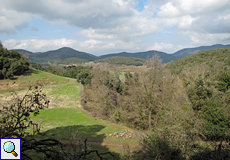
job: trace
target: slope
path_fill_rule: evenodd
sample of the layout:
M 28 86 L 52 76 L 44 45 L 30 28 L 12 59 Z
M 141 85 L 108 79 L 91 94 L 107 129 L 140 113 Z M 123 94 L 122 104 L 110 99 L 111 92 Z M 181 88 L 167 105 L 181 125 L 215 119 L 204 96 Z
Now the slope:
M 178 58 L 182 58 L 192 54 L 194 54 L 200 51 L 213 49 L 222 48 L 230 48 L 230 45 L 214 44 L 216 45 L 208 46 L 203 46 L 192 48 L 185 48 L 174 53 L 173 55 L 178 59 Z
M 123 138 L 114 139 L 112 138 L 108 138 L 108 134 L 112 134 L 115 132 L 120 132 L 126 130 L 130 130 L 129 128 L 124 126 L 112 123 L 108 121 L 93 118 L 89 113 L 82 109 L 80 99 L 82 86 L 73 79 L 59 76 L 55 75 L 45 72 L 33 69 L 30 69 L 28 73 L 20 77 L 16 80 L 6 81 L 0 81 L 1 87 L 7 86 L 6 90 L 0 89 L 0 100 L 1 104 L 9 101 L 12 97 L 11 93 L 8 91 L 12 91 L 16 93 L 20 96 L 24 95 L 30 85 L 43 85 L 43 91 L 47 96 L 50 101 L 50 104 L 48 109 L 41 110 L 39 115 L 35 116 L 31 116 L 32 120 L 37 123 L 42 124 L 41 132 L 45 133 L 47 137 L 54 138 L 59 140 L 66 145 L 67 149 L 74 149 L 71 146 L 70 141 L 73 136 L 76 143 L 79 144 L 87 138 L 87 147 L 94 149 L 96 149 L 100 152 L 106 152 L 110 151 L 114 154 L 118 154 L 121 150 L 120 145 L 131 143 L 132 144 L 131 149 L 138 145 L 138 139 L 127 140 L 123 140 Z M 35 136 L 37 138 L 43 138 L 45 137 Z M 31 127 L 30 133 L 34 133 L 33 132 Z
M 61 48 L 57 50 L 49 51 L 38 54 L 33 55 L 31 58 L 40 58 L 57 59 L 63 59 L 72 57 L 76 57 L 85 59 L 89 60 L 93 60 L 97 59 L 97 57 L 91 54 L 90 54 L 83 52 L 78 51 L 68 47 L 65 47 Z
M 151 50 L 152 51 L 141 52 L 133 53 L 121 52 L 123 53 L 118 53 L 103 55 L 98 58 L 102 59 L 112 57 L 118 56 L 119 57 L 132 57 L 145 59 L 150 58 L 155 54 L 158 54 L 163 61 L 163 63 L 166 63 L 171 61 L 176 60 L 176 57 L 170 54 L 168 54 L 163 52 Z
M 205 51 L 201 51 L 192 55 L 182 58 L 168 64 L 167 64 L 166 68 L 169 68 L 173 73 L 177 73 L 178 74 L 186 67 L 193 67 L 199 64 L 206 64 L 210 66 L 212 66 L 216 61 L 222 62 L 227 66 L 229 66 L 230 64 L 230 48 L 220 48 L 218 49 L 214 49 Z

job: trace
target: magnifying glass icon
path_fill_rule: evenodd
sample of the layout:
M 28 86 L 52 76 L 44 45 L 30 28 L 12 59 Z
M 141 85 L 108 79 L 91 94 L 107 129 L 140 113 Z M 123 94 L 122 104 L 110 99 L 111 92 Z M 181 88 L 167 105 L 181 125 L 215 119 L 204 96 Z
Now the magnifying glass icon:
M 15 146 L 13 142 L 9 141 L 8 141 L 4 143 L 3 147 L 5 152 L 10 153 L 11 153 L 16 157 L 19 155 L 13 150 L 15 150 Z

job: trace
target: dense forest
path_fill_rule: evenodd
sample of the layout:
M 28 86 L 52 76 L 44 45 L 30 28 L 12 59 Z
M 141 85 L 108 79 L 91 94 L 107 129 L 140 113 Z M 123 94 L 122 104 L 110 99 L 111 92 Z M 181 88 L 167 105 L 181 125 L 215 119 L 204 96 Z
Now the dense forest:
M 21 54 L 13 50 L 10 50 L 10 51 L 4 48 L 2 44 L 0 44 L 0 79 L 4 79 L 13 77 L 15 75 L 20 75 L 22 74 L 29 69 L 29 63 L 25 57 Z
M 90 84 L 85 84 L 82 99 L 83 107 L 90 112 L 93 116 L 109 120 L 116 123 L 121 123 L 137 129 L 150 131 L 153 133 L 142 140 L 143 148 L 150 159 L 161 157 L 160 159 L 184 159 L 189 157 L 193 159 L 202 159 L 204 158 L 211 159 L 215 157 L 214 152 L 206 148 L 202 148 L 197 141 L 202 140 L 213 142 L 221 141 L 228 141 L 230 128 L 229 124 L 230 118 L 230 49 L 216 49 L 214 50 L 202 51 L 197 53 L 170 63 L 165 66 L 161 64 L 161 59 L 156 55 L 150 59 L 146 63 L 148 67 L 146 71 L 139 71 L 132 73 L 126 72 L 124 83 L 120 81 L 118 75 L 112 74 L 108 71 L 104 70 L 96 69 L 92 71 L 93 77 Z M 228 157 L 227 150 L 220 150 L 218 154 L 219 158 Z

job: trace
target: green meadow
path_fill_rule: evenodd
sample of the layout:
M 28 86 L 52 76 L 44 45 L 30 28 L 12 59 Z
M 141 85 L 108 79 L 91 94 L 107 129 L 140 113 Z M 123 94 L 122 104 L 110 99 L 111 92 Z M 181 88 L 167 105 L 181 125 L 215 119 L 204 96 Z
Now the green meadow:
M 112 151 L 116 154 L 121 152 L 123 143 L 133 143 L 138 144 L 138 139 L 134 139 L 128 140 L 109 138 L 111 139 L 106 138 L 109 134 L 113 134 L 114 132 L 118 132 L 131 129 L 125 126 L 112 123 L 108 121 L 94 118 L 86 111 L 82 108 L 80 100 L 81 98 L 81 90 L 84 88 L 74 79 L 68 78 L 55 75 L 45 72 L 33 69 L 30 69 L 27 73 L 21 76 L 14 79 L 8 80 L 4 80 L 5 82 L 10 83 L 19 82 L 25 84 L 37 85 L 38 84 L 33 82 L 37 82 L 40 83 L 44 81 L 42 88 L 43 92 L 46 93 L 47 97 L 50 101 L 49 108 L 40 110 L 40 114 L 36 116 L 32 115 L 31 120 L 38 123 L 40 127 L 40 132 L 44 134 L 44 136 L 34 135 L 35 137 L 39 138 L 55 138 L 59 140 L 65 144 L 70 144 L 70 140 L 73 136 L 79 141 L 83 141 L 87 138 L 89 147 L 93 149 L 97 149 L 102 152 Z M 19 96 L 23 96 L 26 92 L 28 88 L 22 85 L 23 88 L 18 87 L 17 89 L 5 90 L 0 91 L 0 98 L 3 99 L 8 96 L 9 96 L 11 92 L 16 92 Z M 27 130 L 33 135 L 33 127 Z M 120 143 L 117 146 L 112 144 L 108 145 L 106 143 Z

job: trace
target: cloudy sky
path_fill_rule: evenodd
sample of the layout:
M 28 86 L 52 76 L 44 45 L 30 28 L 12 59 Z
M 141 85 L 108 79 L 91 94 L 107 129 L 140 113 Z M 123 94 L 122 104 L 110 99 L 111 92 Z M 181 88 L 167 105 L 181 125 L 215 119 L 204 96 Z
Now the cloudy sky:
M 135 0 L 1 0 L 0 11 L 0 39 L 5 47 L 9 49 L 25 49 L 34 52 L 39 52 L 57 49 L 63 47 L 71 47 L 77 50 L 99 55 L 124 51 L 131 52 L 154 50 L 163 51 L 167 53 L 172 53 L 180 49 L 187 47 L 195 47 L 203 45 L 224 44 L 230 44 L 230 0 Z

